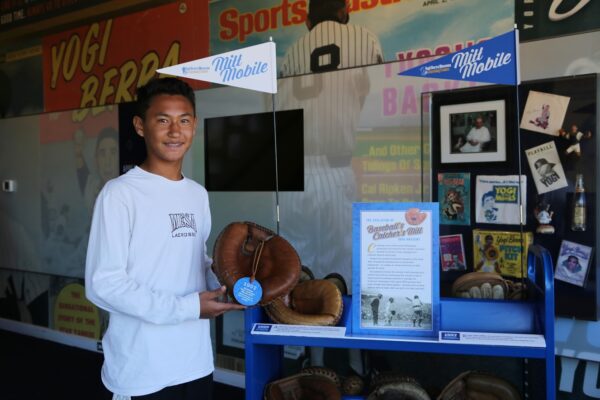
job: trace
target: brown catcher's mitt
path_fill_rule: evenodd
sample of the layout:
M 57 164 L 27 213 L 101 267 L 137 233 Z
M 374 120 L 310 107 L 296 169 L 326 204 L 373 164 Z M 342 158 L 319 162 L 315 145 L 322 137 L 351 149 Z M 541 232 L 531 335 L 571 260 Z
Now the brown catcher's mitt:
M 287 297 L 274 300 L 264 308 L 268 316 L 276 323 L 282 324 L 331 326 L 336 325 L 341 317 L 343 309 L 343 303 L 340 291 L 334 284 L 326 280 L 308 280 L 298 284 Z
M 259 303 L 264 306 L 277 298 L 288 294 L 297 282 L 300 276 L 301 266 L 299 256 L 289 242 L 269 229 L 250 222 L 234 222 L 225 227 L 217 238 L 214 247 L 212 268 L 220 282 L 226 286 L 229 294 L 233 298 L 233 287 L 240 278 L 253 276 L 260 284 L 262 288 L 262 297 Z
M 428 394 L 420 385 L 416 380 L 409 378 L 405 378 L 395 382 L 389 383 L 379 386 L 372 392 L 368 396 L 367 400 L 432 400 Z
M 492 375 L 473 371 L 467 371 L 460 374 L 447 385 L 436 400 L 461 400 L 465 399 L 480 400 L 520 400 L 521 396 L 513 385 L 506 381 Z
M 337 400 L 341 399 L 341 393 L 339 389 L 332 380 L 327 377 L 318 375 L 301 373 L 292 376 L 271 382 L 266 386 L 264 400 Z
M 521 299 L 523 292 L 522 284 L 505 279 L 499 274 L 491 272 L 473 272 L 462 275 L 452 284 L 452 292 L 454 297 L 487 299 Z

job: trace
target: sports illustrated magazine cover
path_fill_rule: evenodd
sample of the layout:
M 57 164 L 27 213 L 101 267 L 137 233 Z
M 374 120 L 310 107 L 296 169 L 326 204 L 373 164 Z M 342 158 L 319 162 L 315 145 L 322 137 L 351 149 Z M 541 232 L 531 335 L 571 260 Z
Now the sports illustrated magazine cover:
M 555 274 L 555 279 L 559 280 L 578 286 L 582 287 L 584 286 L 592 256 L 592 248 L 587 246 L 572 242 L 563 240 L 560 249 L 556 265 Z
M 522 219 L 524 222 L 524 214 L 521 219 L 520 210 L 526 210 L 526 176 L 522 174 L 519 187 L 519 177 L 515 175 L 498 176 L 492 175 L 479 175 L 476 179 L 476 194 L 475 198 L 476 208 L 476 223 L 499 224 L 510 224 L 519 225 Z
M 456 234 L 452 235 L 440 236 L 440 244 L 441 266 L 442 272 L 453 271 L 462 271 L 466 270 L 466 259 L 464 249 L 463 239 L 461 234 Z
M 568 186 L 567 180 L 554 141 L 550 141 L 529 149 L 525 150 L 526 155 L 538 193 L 541 194 L 563 188 Z
M 509 276 L 519 278 L 526 274 L 527 262 L 526 252 L 530 244 L 533 243 L 533 236 L 532 232 L 524 232 L 521 240 L 521 233 L 517 231 L 500 231 L 475 229 L 473 232 L 473 246 L 474 272 L 495 272 L 505 276 Z
M 470 215 L 471 211 L 470 200 L 470 173 L 438 173 L 438 201 L 440 205 L 440 224 L 455 225 L 470 225 Z

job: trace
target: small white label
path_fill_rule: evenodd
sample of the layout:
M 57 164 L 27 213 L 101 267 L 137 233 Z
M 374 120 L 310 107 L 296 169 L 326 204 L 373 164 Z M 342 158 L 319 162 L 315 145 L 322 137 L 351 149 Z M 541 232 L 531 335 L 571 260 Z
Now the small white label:
M 546 348 L 546 342 L 544 336 L 536 334 L 498 333 L 474 332 L 448 331 L 439 331 L 439 341 L 445 343 L 487 345 L 533 347 Z
M 268 335 L 291 336 L 313 337 L 328 338 L 335 338 L 344 337 L 346 333 L 346 327 L 317 326 L 299 325 L 271 324 L 259 323 L 255 323 L 251 332 L 254 335 Z

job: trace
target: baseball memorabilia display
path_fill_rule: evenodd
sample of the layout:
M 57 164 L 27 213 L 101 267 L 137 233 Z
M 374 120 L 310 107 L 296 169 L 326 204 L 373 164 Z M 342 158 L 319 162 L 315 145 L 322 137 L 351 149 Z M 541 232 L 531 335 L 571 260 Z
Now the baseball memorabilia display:
M 521 128 L 554 136 L 558 136 L 563 124 L 570 98 L 570 97 L 530 90 L 528 95 L 520 125 Z
M 527 260 L 526 256 L 529 245 L 533 243 L 533 234 L 530 232 L 486 230 L 475 229 L 473 232 L 473 253 L 474 265 L 473 270 L 476 272 L 494 272 L 506 276 L 520 278 L 524 276 Z
M 285 239 L 269 229 L 250 222 L 234 222 L 225 227 L 216 239 L 214 247 L 212 268 L 220 282 L 226 286 L 229 295 L 241 304 L 252 305 L 258 303 L 265 305 L 280 297 L 289 293 L 299 280 L 301 269 L 300 260 L 295 250 Z M 260 290 L 261 296 L 254 296 Z
M 470 199 L 470 173 L 438 173 L 438 201 L 440 204 L 440 223 L 450 225 L 470 225 L 471 222 L 470 217 L 471 212 Z
M 565 240 L 563 240 L 560 248 L 555 271 L 555 279 L 575 285 L 583 287 L 584 286 L 592 256 L 592 248 L 584 245 Z
M 525 152 L 538 193 L 541 194 L 563 188 L 568 186 L 566 176 L 557 151 L 555 142 L 551 141 L 525 150 Z
M 499 224 L 507 224 L 518 225 L 525 221 L 524 215 L 521 210 L 526 210 L 526 176 L 522 174 L 519 185 L 519 177 L 515 175 L 498 176 L 492 175 L 479 175 L 476 179 L 476 194 L 475 198 L 476 208 L 476 223 Z

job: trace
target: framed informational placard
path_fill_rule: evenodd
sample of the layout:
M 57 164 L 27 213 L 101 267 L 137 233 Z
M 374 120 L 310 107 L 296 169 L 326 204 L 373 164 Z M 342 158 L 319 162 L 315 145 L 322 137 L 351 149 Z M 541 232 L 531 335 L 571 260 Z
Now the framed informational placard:
M 353 208 L 353 269 L 352 330 L 353 334 L 365 334 L 430 337 L 437 338 L 439 327 L 439 212 L 438 203 L 354 203 Z

